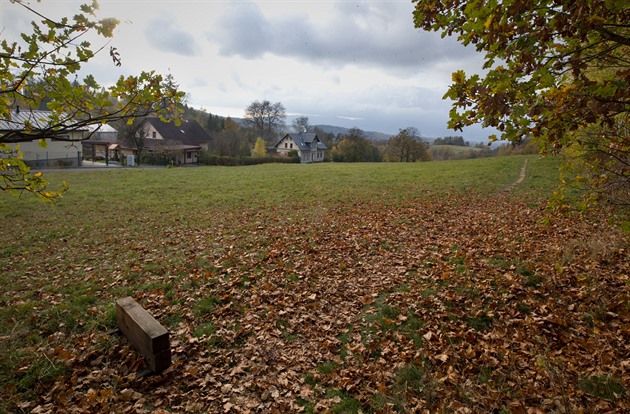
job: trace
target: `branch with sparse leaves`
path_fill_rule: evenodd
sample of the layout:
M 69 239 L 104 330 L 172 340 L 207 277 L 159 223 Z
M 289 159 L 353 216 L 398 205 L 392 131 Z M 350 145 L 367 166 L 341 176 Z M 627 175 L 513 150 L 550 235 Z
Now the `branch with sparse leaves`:
M 0 39 L 0 121 L 6 126 L 0 134 L 0 144 L 8 144 L 53 138 L 59 140 L 88 140 L 95 129 L 88 127 L 101 125 L 121 120 L 132 122 L 136 117 L 157 116 L 163 120 L 179 122 L 182 113 L 181 104 L 185 96 L 171 76 L 163 76 L 152 71 L 144 72 L 137 76 L 121 76 L 112 86 L 102 86 L 90 75 L 84 78 L 82 83 L 70 80 L 83 66 L 106 47 L 107 43 L 95 49 L 89 41 L 84 40 L 88 33 L 95 33 L 106 39 L 111 38 L 119 22 L 116 18 L 97 19 L 98 4 L 95 0 L 91 3 L 80 6 L 81 13 L 55 21 L 41 14 L 27 2 L 20 0 L 11 0 L 12 5 L 25 8 L 41 21 L 31 23 L 32 32 L 14 40 Z M 22 179 L 31 180 L 34 185 L 19 186 L 13 175 L 5 175 L 1 190 L 17 189 L 36 193 L 42 182 L 24 170 L 20 170 Z M 40 108 L 44 105 L 48 111 L 43 119 L 37 119 L 37 128 L 29 121 L 16 121 L 12 112 L 19 107 L 22 112 Z M 116 47 L 110 47 L 109 53 L 114 65 L 118 67 L 123 63 Z M 88 129 L 93 132 L 83 134 L 78 138 L 66 138 L 73 135 L 68 132 Z M 4 157 L 12 159 L 9 170 L 13 171 L 16 158 L 3 153 Z
M 468 77 L 462 70 L 453 75 L 453 84 L 444 97 L 454 101 L 449 126 L 458 130 L 475 123 L 497 128 L 501 133 L 501 138 L 517 142 L 530 135 L 545 136 L 552 148 L 558 149 L 565 144 L 569 133 L 585 126 L 601 123 L 612 124 L 617 115 L 630 111 L 630 72 L 627 57 L 630 53 L 630 9 L 623 0 L 579 0 L 569 3 L 558 0 L 508 0 L 504 1 L 456 0 L 446 2 L 441 0 L 412 0 L 416 5 L 414 19 L 416 27 L 449 35 L 455 35 L 463 45 L 472 45 L 485 56 L 486 76 L 473 75 Z M 595 78 L 592 74 L 600 68 L 613 69 L 608 76 Z
M 608 171 L 623 169 L 622 181 L 614 180 L 627 189 L 630 185 L 627 167 L 627 153 L 592 151 L 598 145 L 581 145 L 579 141 L 584 135 L 597 131 L 596 140 L 627 148 L 627 133 L 630 108 L 630 11 L 626 0 L 577 0 L 569 2 L 562 0 L 411 0 L 415 3 L 414 20 L 416 27 L 431 31 L 441 32 L 443 36 L 456 36 L 462 44 L 473 46 L 485 56 L 485 74 L 468 75 L 462 70 L 453 73 L 453 82 L 443 98 L 453 101 L 448 127 L 458 130 L 473 124 L 496 128 L 501 134 L 490 138 L 519 142 L 532 137 L 536 138 L 542 152 L 556 154 L 573 147 L 591 157 L 587 167 L 594 177 L 612 177 Z M 596 192 L 608 185 L 603 179 L 590 180 Z M 600 131 L 605 131 L 605 137 L 600 137 Z
M 24 163 L 21 153 L 18 148 L 14 149 L 5 144 L 0 143 L 0 191 L 4 192 L 9 191 L 15 194 L 21 194 L 25 192 L 34 194 L 44 201 L 56 202 L 68 188 L 64 181 L 61 190 L 51 191 L 47 189 L 48 183 L 41 172 L 31 173 L 30 167 Z

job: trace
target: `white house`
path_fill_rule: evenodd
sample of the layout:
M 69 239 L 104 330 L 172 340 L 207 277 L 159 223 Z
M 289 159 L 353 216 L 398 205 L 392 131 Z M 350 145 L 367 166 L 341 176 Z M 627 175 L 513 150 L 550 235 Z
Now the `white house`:
M 176 125 L 175 122 L 164 122 L 156 117 L 149 117 L 144 120 L 138 134 L 144 141 L 144 151 L 156 153 L 165 153 L 169 155 L 177 165 L 186 164 L 196 164 L 199 160 L 200 151 L 207 151 L 211 140 L 210 136 L 196 120 L 183 120 L 180 125 Z M 124 157 L 128 155 L 135 154 L 137 150 L 134 143 L 127 141 L 115 146 L 109 148 L 118 152 Z
M 12 110 L 9 119 L 0 119 L 0 137 L 9 136 L 6 141 L 12 149 L 19 149 L 23 155 L 23 161 L 28 165 L 35 168 L 80 166 L 82 158 L 82 149 L 81 140 L 86 138 L 89 134 L 89 130 L 85 127 L 74 130 L 68 130 L 60 133 L 50 129 L 50 111 L 32 110 L 21 110 L 17 108 Z M 44 145 L 41 145 L 39 139 L 21 142 L 15 142 L 9 135 L 16 135 L 22 139 L 35 131 L 46 131 L 51 130 L 44 135 Z
M 273 147 L 277 153 L 284 156 L 288 156 L 290 152 L 295 151 L 300 158 L 301 163 L 324 162 L 325 151 L 328 149 L 315 133 L 300 132 L 302 133 L 291 133 L 287 134 Z

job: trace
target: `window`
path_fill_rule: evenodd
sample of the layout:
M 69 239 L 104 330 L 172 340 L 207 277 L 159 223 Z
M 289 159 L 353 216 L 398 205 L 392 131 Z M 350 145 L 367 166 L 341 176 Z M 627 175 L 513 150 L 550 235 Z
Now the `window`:
M 288 143 L 285 142 L 284 147 L 287 148 L 288 148 Z
M 293 143 L 291 143 L 290 146 L 291 150 L 293 147 Z
M 187 154 L 187 159 L 191 159 L 192 158 L 192 154 L 193 153 L 189 152 Z
M 157 133 L 158 132 L 154 131 L 152 133 L 152 138 L 155 138 L 153 139 L 157 138 Z

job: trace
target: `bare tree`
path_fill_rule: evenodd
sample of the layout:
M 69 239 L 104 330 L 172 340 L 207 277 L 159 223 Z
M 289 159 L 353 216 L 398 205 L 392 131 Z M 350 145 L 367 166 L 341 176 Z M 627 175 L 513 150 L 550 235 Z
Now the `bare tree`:
M 255 130 L 257 134 L 268 142 L 272 141 L 276 137 L 276 133 L 285 126 L 285 120 L 286 116 L 285 109 L 281 102 L 272 103 L 267 100 L 261 101 L 254 101 L 246 108 L 245 117 L 248 124 Z
M 311 128 L 310 121 L 309 123 L 309 118 L 305 116 L 301 116 L 293 120 L 292 125 L 293 129 L 297 132 L 308 132 Z

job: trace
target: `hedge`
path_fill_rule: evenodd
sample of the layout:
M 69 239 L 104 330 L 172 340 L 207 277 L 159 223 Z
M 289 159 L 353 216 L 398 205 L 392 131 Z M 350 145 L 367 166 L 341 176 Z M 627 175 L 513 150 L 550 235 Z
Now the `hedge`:
M 262 164 L 273 163 L 300 163 L 300 157 L 237 157 L 221 156 L 202 154 L 198 162 L 203 165 L 233 166 L 242 166 Z

